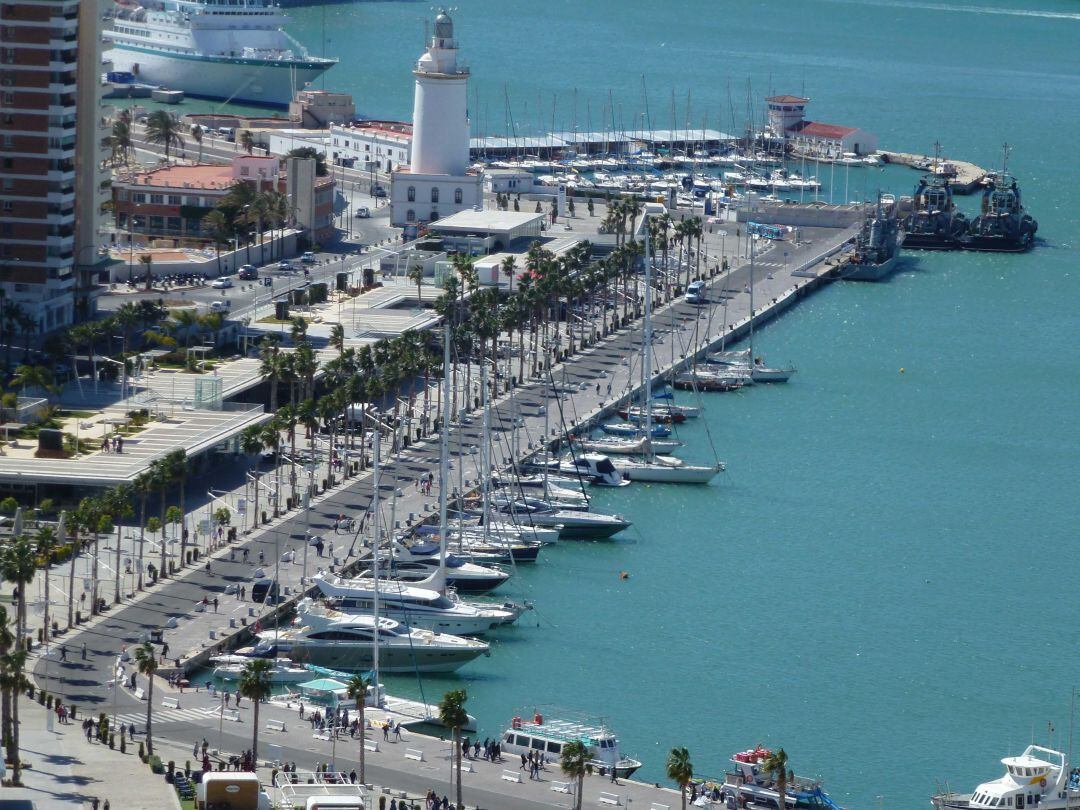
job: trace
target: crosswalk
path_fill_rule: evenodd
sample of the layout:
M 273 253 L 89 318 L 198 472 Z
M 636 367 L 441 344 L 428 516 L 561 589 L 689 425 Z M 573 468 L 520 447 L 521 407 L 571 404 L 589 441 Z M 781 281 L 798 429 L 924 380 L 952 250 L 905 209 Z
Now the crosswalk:
M 200 707 L 202 708 L 172 709 L 156 709 L 153 713 L 153 724 L 186 722 L 203 722 L 218 715 L 220 707 Z M 126 726 L 134 723 L 138 729 L 145 725 L 146 715 L 144 711 L 139 713 L 123 714 L 118 716 L 117 721 Z

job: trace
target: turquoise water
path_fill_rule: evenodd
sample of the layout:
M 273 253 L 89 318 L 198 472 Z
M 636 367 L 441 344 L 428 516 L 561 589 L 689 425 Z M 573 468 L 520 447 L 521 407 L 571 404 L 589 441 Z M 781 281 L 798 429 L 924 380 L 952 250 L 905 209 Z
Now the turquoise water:
M 556 126 L 599 126 L 609 89 L 626 126 L 643 108 L 641 75 L 645 75 L 654 127 L 668 127 L 673 90 L 682 127 L 690 88 L 693 124 L 741 130 L 748 79 L 757 105 L 767 91 L 806 92 L 812 117 L 875 131 L 885 148 L 928 153 L 939 139 L 949 155 L 994 167 L 1005 139 L 1015 146 L 1011 163 L 1040 227 L 1041 246 L 1027 256 L 914 255 L 888 284 L 833 284 L 763 331 L 758 345 L 773 361 L 794 361 L 800 372 L 790 385 L 706 397 L 708 423 L 730 470 L 710 488 L 641 487 L 597 493 L 598 506 L 629 514 L 636 526 L 615 544 L 562 544 L 520 575 L 506 593 L 536 600 L 537 613 L 495 638 L 494 655 L 462 671 L 483 734 L 497 734 L 516 710 L 551 703 L 606 715 L 649 779 L 661 779 L 667 749 L 686 744 L 699 773 L 720 773 L 731 752 L 759 742 L 786 747 L 796 772 L 819 775 L 844 806 L 922 807 L 938 781 L 965 788 L 998 775 L 997 759 L 1056 728 L 1055 742 L 1067 746 L 1068 704 L 1076 667 L 1077 463 L 1080 386 L 1076 192 L 1080 178 L 1073 143 L 1080 103 L 1080 10 L 1070 2 L 761 2 L 744 4 L 462 0 L 455 18 L 464 56 L 474 68 L 474 119 L 501 135 L 507 94 L 520 131 L 549 126 L 554 94 Z M 364 3 L 296 10 L 295 34 L 318 52 L 325 18 L 329 52 L 343 57 L 325 86 L 353 92 L 365 115 L 407 118 L 411 109 L 410 63 L 420 51 L 426 4 Z M 850 188 L 910 192 L 915 172 L 862 170 Z M 431 698 L 456 681 L 432 679 L 424 687 Z M 690 442 L 704 440 L 704 424 L 683 431 Z M 415 692 L 415 680 L 394 679 L 390 686 Z M 684 455 L 707 459 L 700 445 Z

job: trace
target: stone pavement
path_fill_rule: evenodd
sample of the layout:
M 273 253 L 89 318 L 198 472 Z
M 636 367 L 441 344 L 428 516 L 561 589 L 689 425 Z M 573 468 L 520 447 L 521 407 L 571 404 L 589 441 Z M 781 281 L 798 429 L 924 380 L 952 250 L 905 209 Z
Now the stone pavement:
M 0 796 L 6 800 L 26 799 L 34 802 L 39 810 L 89 810 L 94 797 L 110 803 L 110 810 L 166 810 L 180 807 L 176 794 L 160 775 L 154 774 L 137 759 L 137 744 L 129 745 L 125 754 L 97 742 L 87 743 L 81 731 L 81 711 L 74 722 L 59 724 L 53 712 L 24 696 L 19 701 L 21 755 L 25 765 L 22 774 L 23 788 L 4 788 Z M 47 719 L 52 716 L 52 730 L 47 727 Z

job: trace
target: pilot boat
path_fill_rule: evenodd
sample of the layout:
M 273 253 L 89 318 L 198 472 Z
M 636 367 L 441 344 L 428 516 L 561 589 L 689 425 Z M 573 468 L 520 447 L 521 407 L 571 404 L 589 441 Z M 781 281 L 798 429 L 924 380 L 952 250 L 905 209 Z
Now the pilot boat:
M 1022 810 L 1026 807 L 1037 807 L 1041 810 L 1058 810 L 1069 807 L 1076 808 L 1080 802 L 1080 774 L 1070 770 L 1066 755 L 1056 750 L 1033 744 L 1027 746 L 1022 754 L 1000 759 L 1006 773 L 996 779 L 979 784 L 972 793 L 945 792 L 933 796 L 931 800 L 936 810 Z

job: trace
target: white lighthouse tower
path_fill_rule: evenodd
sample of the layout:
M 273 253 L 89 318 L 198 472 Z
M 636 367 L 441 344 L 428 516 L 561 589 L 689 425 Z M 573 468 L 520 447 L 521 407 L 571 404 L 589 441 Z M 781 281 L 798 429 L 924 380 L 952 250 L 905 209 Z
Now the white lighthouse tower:
M 414 69 L 415 85 L 411 165 L 393 172 L 391 179 L 391 223 L 399 228 L 423 224 L 481 204 L 482 196 L 482 176 L 469 170 L 469 125 L 467 99 L 468 68 L 458 62 L 458 45 L 455 39 L 453 22 L 445 11 L 440 11 L 434 22 L 434 33 Z

